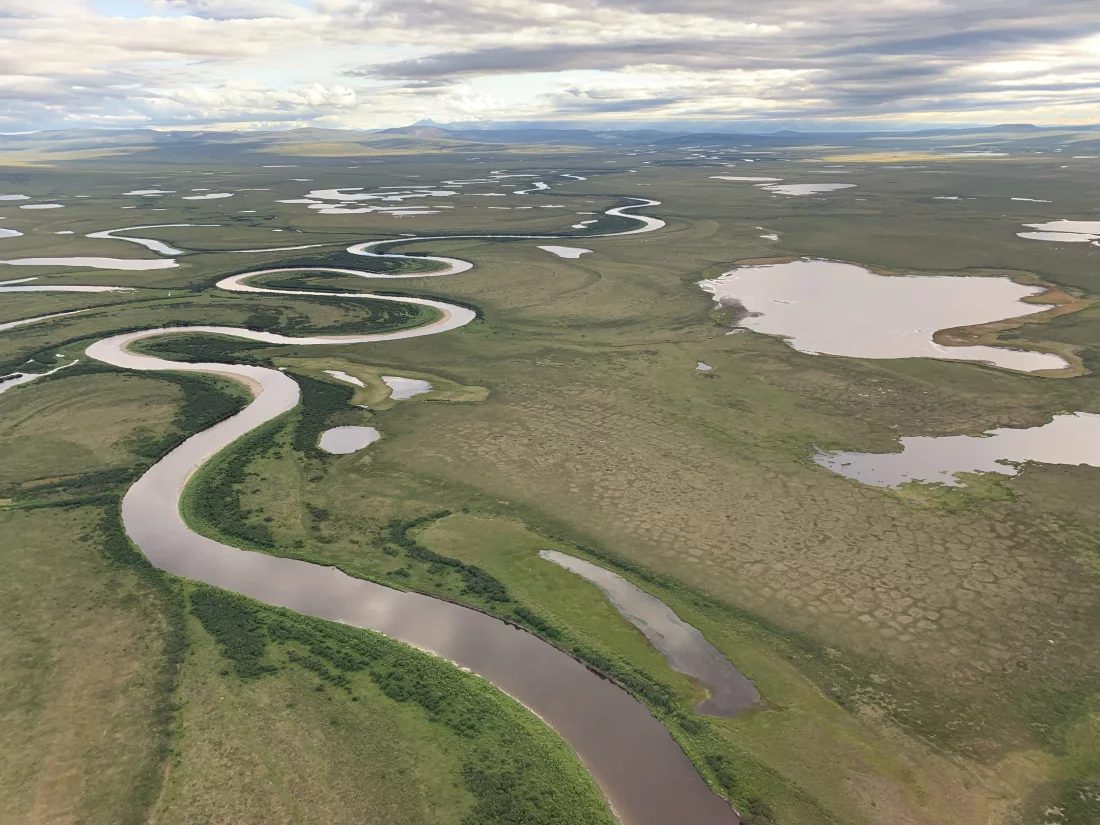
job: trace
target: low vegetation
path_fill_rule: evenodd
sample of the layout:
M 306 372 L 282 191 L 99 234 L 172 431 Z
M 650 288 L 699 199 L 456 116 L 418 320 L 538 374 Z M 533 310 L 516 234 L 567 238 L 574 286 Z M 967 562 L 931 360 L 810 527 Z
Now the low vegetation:
M 190 595 L 191 609 L 242 678 L 263 678 L 285 667 L 300 667 L 317 680 L 317 692 L 337 691 L 340 703 L 365 701 L 377 708 L 380 694 L 391 702 L 417 708 L 424 721 L 451 732 L 443 746 L 460 760 L 460 778 L 473 803 L 461 820 L 464 825 L 558 825 L 611 823 L 615 822 L 590 777 L 556 735 L 487 683 L 435 658 L 371 632 L 336 625 L 268 607 L 208 586 L 195 586 Z
M 898 449 L 898 436 L 959 434 L 1044 423 L 1054 411 L 1099 412 L 1100 312 L 1095 307 L 1001 333 L 1003 341 L 1049 341 L 1078 353 L 1089 373 L 1058 382 L 961 363 L 843 359 L 799 353 L 775 338 L 731 331 L 696 284 L 742 261 L 813 255 L 891 271 L 1037 277 L 1085 300 L 1100 293 L 1088 244 L 1059 246 L 1015 238 L 1022 224 L 1089 215 L 1100 187 L 1083 165 L 1062 171 L 1046 156 L 949 160 L 922 152 L 917 170 L 846 156 L 855 189 L 814 198 L 781 198 L 733 181 L 713 181 L 710 162 L 659 151 L 648 164 L 600 149 L 553 152 L 499 148 L 519 173 L 571 169 L 589 178 L 523 197 L 525 204 L 565 207 L 493 213 L 495 231 L 555 233 L 631 194 L 654 195 L 669 226 L 654 234 L 584 240 L 594 254 L 562 261 L 528 241 L 412 240 L 394 248 L 467 258 L 476 266 L 459 277 L 401 281 L 400 290 L 478 307 L 483 321 L 451 334 L 369 346 L 268 348 L 233 339 L 184 334 L 139 345 L 166 358 L 275 364 L 303 377 L 303 407 L 212 462 L 188 490 L 188 519 L 231 543 L 338 566 L 351 574 L 465 603 L 533 631 L 626 685 L 664 720 L 706 778 L 760 825 L 988 825 L 1093 825 L 1100 791 L 1098 605 L 1100 475 L 1094 468 L 1036 466 L 1009 480 L 973 479 L 966 489 L 875 490 L 830 474 L 810 461 L 815 446 L 881 452 Z M 253 605 L 256 657 L 244 676 L 202 624 L 202 598 L 182 609 L 189 645 L 173 700 L 177 721 L 156 817 L 159 824 L 310 822 L 455 823 L 489 819 L 476 788 L 539 788 L 541 779 L 505 776 L 493 753 L 515 754 L 491 726 L 473 738 L 431 718 L 412 686 L 368 667 L 344 669 L 276 627 L 284 619 Z M 13 754 L 35 710 L 41 735 L 27 752 L 46 753 L 53 729 L 43 719 L 107 718 L 103 697 L 124 697 L 131 725 L 117 735 L 133 754 L 159 752 L 159 701 L 135 691 L 80 689 L 71 714 L 49 696 L 69 666 L 95 672 L 73 638 L 121 674 L 132 668 L 156 685 L 165 618 L 133 625 L 132 643 L 91 645 L 88 628 L 120 628 L 117 608 L 148 604 L 143 575 L 95 556 L 101 568 L 40 564 L 62 553 L 98 552 L 103 509 L 156 454 L 243 401 L 215 401 L 185 417 L 187 383 L 79 366 L 0 396 L 0 515 L 5 569 L 25 554 L 5 596 L 34 620 L 5 612 L 4 625 L 61 664 L 39 679 L 13 646 L 2 659 L 21 700 L 2 751 Z M 253 247 L 274 228 L 326 247 L 263 256 L 264 266 L 420 267 L 345 253 L 351 242 L 393 236 L 392 215 L 323 215 L 275 201 L 300 196 L 302 187 L 235 160 L 209 163 L 244 186 L 271 187 L 255 214 L 239 215 L 226 201 L 167 203 L 159 221 L 221 224 L 201 240 L 192 229 L 166 230 L 165 238 L 194 251 L 173 271 L 65 273 L 65 281 L 135 286 L 119 296 L 8 296 L 2 320 L 86 307 L 91 311 L 0 335 L 0 364 L 53 366 L 98 336 L 147 326 L 213 324 L 275 329 L 297 335 L 421 323 L 426 319 L 368 299 L 225 295 L 212 286 L 248 262 L 206 250 Z M 694 714 L 702 690 L 671 668 L 594 588 L 536 557 L 545 546 L 579 554 L 612 568 L 660 598 L 757 682 L 770 710 L 727 721 Z M 110 158 L 94 173 L 57 166 L 9 173 L 9 191 L 87 191 L 49 217 L 73 228 L 74 254 L 94 254 L 85 226 L 97 228 L 137 166 Z M 454 178 L 470 160 L 443 152 L 385 158 L 370 170 L 379 187 Z M 459 193 L 445 214 L 416 217 L 415 232 L 456 236 L 485 229 L 485 200 Z M 379 375 L 437 376 L 481 393 L 385 403 Z M 333 457 L 316 451 L 316 435 L 330 425 L 370 422 L 384 437 L 362 453 Z M 79 811 L 141 811 L 147 785 L 122 769 L 102 779 L 103 799 Z M 758 156 L 752 173 L 798 180 L 839 149 L 790 149 L 782 163 Z M 372 291 L 386 283 L 310 272 L 270 280 L 294 289 Z M 1 765 L 2 788 L 43 788 L 41 799 L 72 799 L 14 769 Z M 58 238 L 34 231 L 10 241 L 27 254 L 46 254 Z M 347 185 L 348 170 L 322 162 L 310 171 L 319 186 Z M 322 371 L 359 367 L 369 388 L 339 388 Z M 193 185 L 185 166 L 157 168 L 171 190 Z M 83 765 L 107 765 L 122 746 L 80 757 Z M 591 235 L 634 224 L 600 217 Z M 29 808 L 7 807 L 1 816 L 23 821 Z
M 366 782 L 369 791 L 348 794 L 342 821 L 355 822 L 384 808 L 391 823 L 452 822 L 456 825 L 516 825 L 613 821 L 590 777 L 557 735 L 486 683 L 434 658 L 377 636 L 267 608 L 210 587 L 192 586 L 185 602 L 178 583 L 155 570 L 127 538 L 119 517 L 119 495 L 156 454 L 237 410 L 245 398 L 232 384 L 201 377 L 168 374 L 124 380 L 175 389 L 174 428 L 154 438 L 139 421 L 129 421 L 112 462 L 61 482 L 38 483 L 25 493 L 22 481 L 12 476 L 14 504 L 0 510 L 10 593 L 5 596 L 8 643 L 0 649 L 13 690 L 0 708 L 11 714 L 34 710 L 23 724 L 7 727 L 11 740 L 0 739 L 0 761 L 12 783 L 0 783 L 0 813 L 16 822 L 32 815 L 79 816 L 82 821 L 139 825 L 158 804 L 158 820 L 191 823 L 205 811 L 234 811 L 234 783 L 220 784 L 193 763 L 213 735 L 229 735 L 254 719 L 256 708 L 246 704 L 216 722 L 204 714 L 219 704 L 195 708 L 190 693 L 213 680 L 240 680 L 236 690 L 259 695 L 251 686 L 265 680 L 292 705 L 308 706 L 295 738 L 300 743 L 319 734 L 306 728 L 317 713 L 339 716 L 318 732 L 332 746 L 308 755 L 308 764 L 318 770 L 313 791 Z M 323 768 L 351 733 L 368 731 L 376 718 L 402 718 L 396 744 L 361 753 L 347 775 L 333 776 Z M 281 742 L 262 745 L 268 768 L 250 779 L 251 794 L 265 793 L 266 783 L 300 769 L 298 753 Z M 74 625 L 45 649 L 39 629 L 57 599 L 84 606 L 69 614 Z M 54 391 L 80 398 L 94 382 L 115 377 L 110 370 L 90 369 L 50 384 Z M 440 773 L 413 781 L 385 775 L 389 758 Z M 231 669 L 218 666 L 195 631 L 200 627 L 216 642 Z M 98 688 L 92 680 L 119 672 L 125 692 Z M 11 412 L 40 399 L 23 391 L 3 399 Z M 90 778 L 83 784 L 56 785 L 75 770 Z M 69 728 L 67 736 L 50 739 L 58 725 Z M 40 703 L 53 692 L 64 705 Z M 149 421 L 163 412 L 155 406 L 145 409 Z M 106 775 L 97 765 L 104 758 L 114 766 Z M 434 799 L 424 799 L 424 789 L 437 786 Z M 260 808 L 233 820 L 247 822 Z M 16 437 L 28 438 L 33 420 Z M 38 714 L 49 711 L 48 725 Z

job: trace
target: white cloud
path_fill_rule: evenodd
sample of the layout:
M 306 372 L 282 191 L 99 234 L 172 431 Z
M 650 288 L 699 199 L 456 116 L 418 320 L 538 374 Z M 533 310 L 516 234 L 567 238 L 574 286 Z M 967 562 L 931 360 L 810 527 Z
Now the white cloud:
M 566 117 L 731 119 L 765 117 L 827 121 L 889 119 L 893 121 L 1099 120 L 1100 4 L 1087 0 L 790 0 L 753 4 L 714 0 L 438 0 L 126 0 L 126 14 L 109 15 L 87 0 L 0 0 L 0 123 L 6 131 L 121 122 L 161 126 L 315 123 L 366 127 L 398 125 L 420 117 L 505 119 Z
M 284 0 L 147 0 L 152 8 L 157 10 L 177 12 L 217 20 L 279 18 L 303 18 L 309 16 L 309 12 L 301 6 Z

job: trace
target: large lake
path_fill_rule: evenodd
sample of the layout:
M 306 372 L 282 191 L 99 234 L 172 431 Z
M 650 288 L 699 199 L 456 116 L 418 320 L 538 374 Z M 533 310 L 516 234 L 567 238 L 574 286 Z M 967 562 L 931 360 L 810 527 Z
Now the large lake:
M 982 362 L 1027 373 L 1067 367 L 1065 359 L 1053 354 L 986 346 L 942 346 L 932 339 L 937 331 L 1035 314 L 1051 308 L 1045 304 L 1025 303 L 1022 299 L 1042 293 L 1043 288 L 1018 284 L 1005 277 L 947 276 L 882 276 L 858 265 L 824 260 L 799 260 L 786 263 L 741 267 L 699 285 L 722 305 L 745 310 L 737 325 L 762 333 L 779 336 L 800 352 L 880 359 L 915 357 Z

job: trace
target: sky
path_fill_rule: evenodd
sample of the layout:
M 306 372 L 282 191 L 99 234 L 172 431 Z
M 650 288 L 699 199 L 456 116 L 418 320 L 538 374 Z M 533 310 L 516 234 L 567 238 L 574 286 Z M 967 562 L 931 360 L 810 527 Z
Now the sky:
M 546 122 L 624 128 L 647 125 L 846 130 L 1007 123 L 1071 124 L 1100 123 L 1100 0 L 644 0 L 0 0 L 0 132 L 74 128 L 277 129 L 307 126 L 368 129 L 396 127 L 427 118 L 442 121 Z

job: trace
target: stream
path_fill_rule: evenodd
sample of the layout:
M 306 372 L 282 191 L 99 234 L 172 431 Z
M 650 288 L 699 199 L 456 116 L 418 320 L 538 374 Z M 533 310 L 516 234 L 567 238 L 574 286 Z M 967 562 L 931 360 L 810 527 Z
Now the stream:
M 298 405 L 301 393 L 295 380 L 277 369 L 237 364 L 176 362 L 129 351 L 132 343 L 163 335 L 189 333 L 225 335 L 264 343 L 301 346 L 380 342 L 444 333 L 458 329 L 476 319 L 473 310 L 436 300 L 361 293 L 357 297 L 432 307 L 439 318 L 418 328 L 378 334 L 300 338 L 234 327 L 194 326 L 149 329 L 116 335 L 91 344 L 85 353 L 93 359 L 127 370 L 195 372 L 229 377 L 248 386 L 256 398 L 241 412 L 192 437 L 162 458 L 128 489 L 121 508 L 127 533 L 156 567 L 178 576 L 200 581 L 304 614 L 373 630 L 447 659 L 478 674 L 537 714 L 573 747 L 624 825 L 735 825 L 741 820 L 729 804 L 710 790 L 664 725 L 623 689 L 536 636 L 478 611 L 417 593 L 400 591 L 347 575 L 334 568 L 234 548 L 193 532 L 183 521 L 178 505 L 187 480 L 209 459 L 241 437 Z M 435 272 L 397 276 L 322 267 L 295 267 L 303 271 L 358 275 L 367 278 L 438 276 L 466 271 L 473 265 L 456 259 L 369 252 L 378 245 L 433 240 L 421 237 L 403 237 L 359 244 L 348 249 L 354 254 L 439 262 L 444 268 Z M 234 292 L 314 296 L 350 294 L 266 288 L 249 284 L 248 279 L 279 269 L 256 271 L 224 278 L 216 286 Z M 609 210 L 604 214 L 638 219 L 639 228 L 593 238 L 653 231 L 665 225 L 659 218 L 626 214 L 628 210 L 659 205 L 657 201 L 638 199 L 639 203 Z M 469 235 L 462 238 L 561 238 L 570 236 Z

